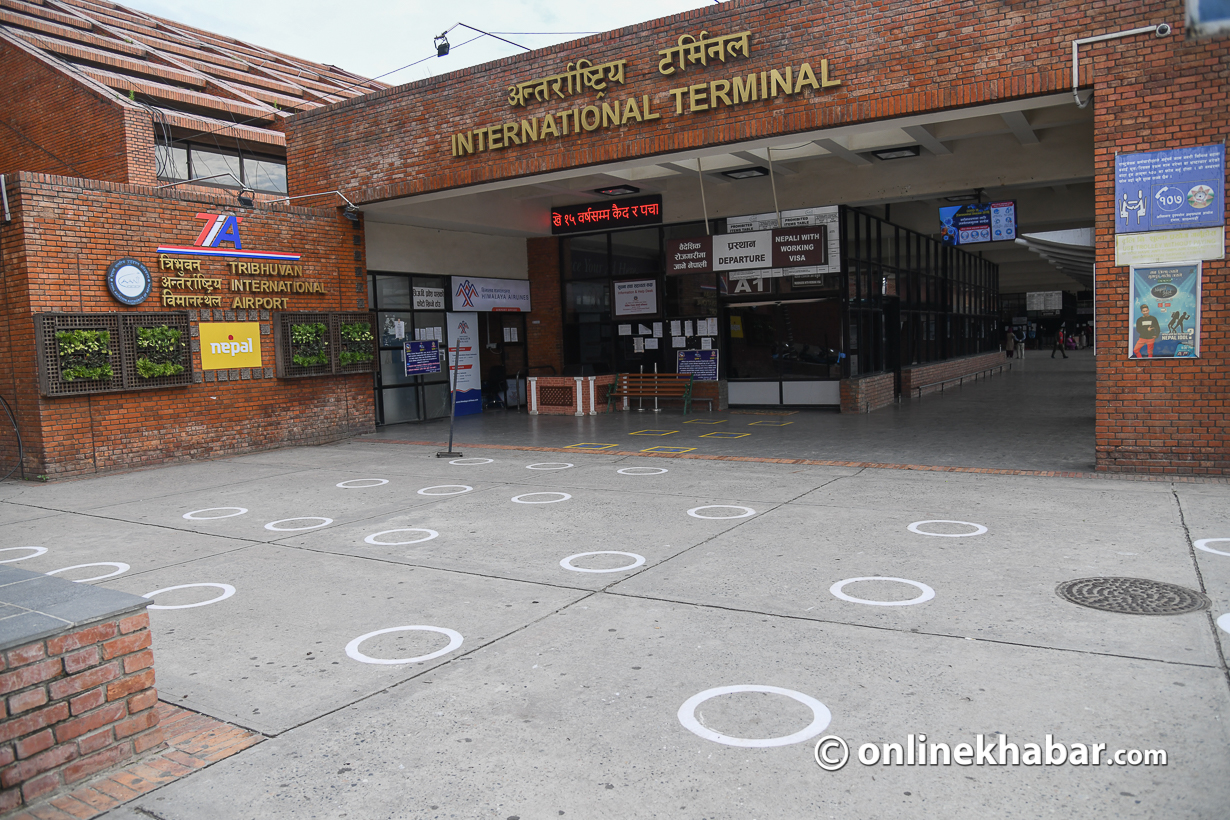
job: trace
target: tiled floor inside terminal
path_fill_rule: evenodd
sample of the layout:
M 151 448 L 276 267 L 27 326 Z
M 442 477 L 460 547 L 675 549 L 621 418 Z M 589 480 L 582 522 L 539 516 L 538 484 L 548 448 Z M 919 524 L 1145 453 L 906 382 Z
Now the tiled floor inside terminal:
M 437 459 L 435 446 L 358 440 L 53 484 L 0 483 L 0 561 L 151 597 L 158 690 L 163 701 L 263 735 L 266 739 L 110 809 L 114 820 L 229 818 L 773 818 L 934 816 L 1216 818 L 1230 801 L 1230 684 L 1224 655 L 1230 625 L 1230 485 L 1222 481 L 1172 482 L 637 457 L 603 452 L 547 453 L 466 445 L 463 459 Z M 922 734 L 932 743 L 1064 743 L 1167 752 L 1166 765 L 862 765 L 860 745 L 908 742 Z M 1119 614 L 1075 605 L 1056 594 L 1063 582 L 1092 577 L 1146 578 L 1204 593 L 1212 606 L 1182 615 Z M 840 771 L 824 771 L 814 760 L 816 740 L 842 736 L 852 757 Z

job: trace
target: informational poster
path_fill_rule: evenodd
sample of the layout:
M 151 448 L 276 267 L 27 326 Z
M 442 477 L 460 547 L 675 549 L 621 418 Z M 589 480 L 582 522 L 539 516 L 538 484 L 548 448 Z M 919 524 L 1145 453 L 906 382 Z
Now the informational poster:
M 441 360 L 439 343 L 434 340 L 429 341 L 405 341 L 404 346 L 405 375 L 409 376 L 441 372 Z
M 647 350 L 654 350 L 659 349 L 659 338 L 655 337 L 646 337 L 644 340 L 644 348 Z
M 718 381 L 718 350 L 677 350 L 677 372 L 682 375 L 690 373 L 695 381 Z
M 1224 195 L 1225 183 L 1225 145 L 1215 145 L 1116 155 L 1115 225 L 1116 233 L 1130 233 L 1223 226 L 1225 221 Z
M 614 312 L 616 316 L 649 315 L 657 313 L 656 280 L 652 279 L 647 280 L 621 281 L 614 282 Z M 650 332 L 647 328 L 644 333 Z
M 1162 358 L 1197 358 L 1200 354 L 1201 265 L 1198 261 L 1178 264 L 1135 266 L 1131 267 L 1131 284 L 1129 328 L 1129 359 Z
M 450 384 L 455 376 L 456 398 L 456 416 L 479 413 L 482 409 L 481 380 L 479 356 L 478 313 L 447 313 L 447 337 L 450 365 Z
M 940 208 L 941 240 L 945 244 L 962 245 L 998 241 L 1010 241 L 1016 239 L 1016 203 L 1012 201 L 985 203 L 971 203 L 964 205 Z
M 625 336 L 632 335 L 632 324 L 618 324 L 618 335 Z
M 452 277 L 451 286 L 453 297 L 453 307 L 486 312 L 530 312 L 531 306 L 529 280 L 493 279 L 469 277 Z

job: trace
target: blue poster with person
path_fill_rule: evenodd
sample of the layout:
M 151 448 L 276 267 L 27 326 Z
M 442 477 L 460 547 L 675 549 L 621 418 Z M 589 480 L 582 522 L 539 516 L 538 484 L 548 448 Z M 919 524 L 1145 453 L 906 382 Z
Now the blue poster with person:
M 1201 266 L 1199 262 L 1134 266 L 1131 270 L 1131 314 L 1129 318 L 1129 359 L 1162 358 L 1197 358 L 1200 352 Z

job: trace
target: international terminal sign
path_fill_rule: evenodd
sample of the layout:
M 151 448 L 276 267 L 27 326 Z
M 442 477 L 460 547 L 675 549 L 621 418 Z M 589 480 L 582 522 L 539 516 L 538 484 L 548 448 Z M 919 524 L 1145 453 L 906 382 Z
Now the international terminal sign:
M 666 115 L 681 117 L 801 94 L 810 89 L 819 92 L 840 86 L 841 80 L 830 77 L 830 63 L 827 58 L 761 71 L 733 71 L 727 78 L 689 83 L 684 74 L 695 65 L 706 67 L 712 62 L 731 63 L 731 68 L 751 56 L 753 32 L 745 31 L 710 37 L 706 30 L 697 35 L 681 34 L 676 43 L 658 51 L 657 74 L 679 80 L 682 84 L 668 90 L 671 100 L 660 110 L 652 93 L 623 94 L 618 98 L 606 98 L 625 86 L 636 65 L 627 58 L 596 64 L 584 58 L 569 62 L 561 72 L 518 82 L 508 89 L 508 103 L 514 109 L 551 102 L 555 108 L 536 115 L 490 124 L 450 135 L 451 156 L 458 157 L 528 145 L 543 140 L 573 137 L 598 130 L 656 121 Z M 594 94 L 590 105 L 572 98 Z

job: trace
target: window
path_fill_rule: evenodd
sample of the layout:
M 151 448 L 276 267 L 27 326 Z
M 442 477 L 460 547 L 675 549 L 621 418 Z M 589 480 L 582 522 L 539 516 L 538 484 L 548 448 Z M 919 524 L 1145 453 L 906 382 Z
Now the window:
M 287 190 L 286 161 L 282 158 L 256 155 L 241 151 L 231 151 L 213 146 L 205 146 L 193 143 L 175 142 L 168 144 L 160 140 L 156 146 L 156 165 L 158 178 L 173 181 L 182 181 L 231 174 L 208 180 L 208 184 L 234 188 L 242 185 L 256 191 L 285 194 Z

